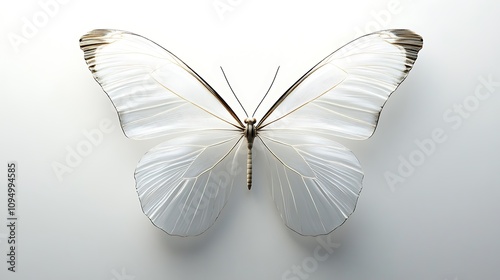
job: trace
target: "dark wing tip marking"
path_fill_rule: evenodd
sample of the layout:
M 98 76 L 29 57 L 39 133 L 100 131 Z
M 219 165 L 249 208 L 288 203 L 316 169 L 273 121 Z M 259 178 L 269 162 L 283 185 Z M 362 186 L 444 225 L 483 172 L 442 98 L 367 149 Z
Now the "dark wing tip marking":
M 121 31 L 116 30 L 102 29 L 95 29 L 82 36 L 79 41 L 80 47 L 84 54 L 84 58 L 91 72 L 94 73 L 95 71 L 96 62 L 95 64 L 96 53 L 99 48 L 103 46 L 111 43 L 119 39 L 111 33 L 119 34 Z
M 407 74 L 411 69 L 418 56 L 418 52 L 422 49 L 423 45 L 423 38 L 419 35 L 410 30 L 404 29 L 394 29 L 392 30 L 387 30 L 390 34 L 389 38 L 386 38 L 387 41 L 392 44 L 403 48 L 406 54 L 406 64 L 405 62 L 406 67 L 405 74 Z
M 112 32 L 111 30 L 101 29 L 97 29 L 89 32 L 81 37 L 79 41 L 80 43 L 80 47 L 83 51 L 87 51 L 94 50 L 103 45 L 108 44 L 112 42 L 112 36 L 107 36 Z

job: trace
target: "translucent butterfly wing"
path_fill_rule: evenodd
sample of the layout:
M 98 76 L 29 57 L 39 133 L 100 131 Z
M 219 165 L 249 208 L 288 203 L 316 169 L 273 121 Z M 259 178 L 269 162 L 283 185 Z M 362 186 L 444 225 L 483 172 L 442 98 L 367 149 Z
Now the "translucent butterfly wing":
M 226 202 L 234 181 L 244 184 L 244 168 L 238 168 L 238 162 L 244 162 L 244 158 L 236 160 L 241 142 L 243 125 L 225 102 L 208 84 L 177 57 L 148 39 L 128 32 L 116 30 L 94 30 L 83 36 L 80 41 L 81 48 L 84 52 L 84 57 L 94 77 L 108 95 L 117 110 L 124 133 L 129 137 L 135 139 L 144 139 L 163 136 L 168 140 L 149 151 L 141 160 L 136 170 L 136 186 L 143 210 L 156 226 L 173 235 L 188 236 L 201 234 L 213 224 Z
M 374 132 L 381 109 L 390 95 L 406 77 L 413 65 L 422 46 L 422 37 L 408 30 L 387 30 L 366 35 L 355 40 L 329 55 L 310 70 L 293 85 L 274 105 L 259 123 L 260 128 L 266 127 L 270 129 L 293 128 L 321 132 L 334 136 L 360 140 L 370 137 Z
M 124 133 L 131 139 L 144 139 L 206 129 L 229 129 L 233 126 L 241 128 L 244 126 L 226 103 L 203 79 L 177 57 L 157 44 L 141 36 L 124 31 L 101 29 L 92 31 L 80 38 L 80 46 L 84 53 L 84 57 L 94 77 L 109 97 L 118 112 Z
M 375 130 L 380 112 L 388 97 L 406 77 L 413 64 L 422 45 L 422 38 L 413 32 L 406 30 L 388 30 L 370 34 L 353 41 L 330 55 L 315 66 L 293 85 L 274 105 L 257 126 L 260 141 L 256 141 L 256 145 L 264 154 L 266 168 L 271 182 L 273 197 L 281 216 L 288 227 L 302 235 L 314 235 L 327 234 L 343 223 L 354 210 L 362 185 L 363 174 L 358 160 L 348 149 L 331 140 L 332 135 L 352 139 L 365 139 L 371 136 Z
M 244 162 L 244 154 L 240 148 L 242 143 L 242 136 L 226 131 L 208 130 L 197 134 L 186 134 L 163 143 L 152 149 L 142 158 L 137 167 L 135 175 L 137 184 L 137 190 L 144 213 L 150 218 L 153 223 L 171 235 L 186 236 L 192 236 L 201 234 L 213 224 L 226 203 L 233 184 L 242 185 L 245 179 L 244 169 L 239 165 Z
M 354 155 L 347 149 L 338 143 L 327 138 L 321 134 L 312 132 L 306 134 L 300 131 L 289 130 L 265 131 L 259 134 L 254 146 L 256 151 L 255 167 L 266 166 L 260 172 L 267 174 L 267 181 L 271 188 L 272 196 L 284 222 L 291 229 L 302 235 L 316 235 L 327 234 L 344 222 L 353 211 L 360 191 L 363 174 L 359 163 Z

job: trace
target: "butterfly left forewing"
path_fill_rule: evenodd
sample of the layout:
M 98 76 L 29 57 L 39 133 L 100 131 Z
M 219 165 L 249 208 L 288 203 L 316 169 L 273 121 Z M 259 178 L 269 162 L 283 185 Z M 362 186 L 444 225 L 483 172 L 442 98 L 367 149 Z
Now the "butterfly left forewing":
M 243 124 L 223 99 L 197 74 L 188 66 L 173 54 L 155 43 L 141 36 L 126 31 L 103 29 L 98 29 L 85 34 L 80 40 L 80 46 L 84 53 L 84 57 L 95 79 L 107 94 L 117 110 L 124 133 L 131 139 L 144 139 L 162 136 L 169 136 L 185 132 L 191 132 L 206 129 L 226 129 L 243 128 Z

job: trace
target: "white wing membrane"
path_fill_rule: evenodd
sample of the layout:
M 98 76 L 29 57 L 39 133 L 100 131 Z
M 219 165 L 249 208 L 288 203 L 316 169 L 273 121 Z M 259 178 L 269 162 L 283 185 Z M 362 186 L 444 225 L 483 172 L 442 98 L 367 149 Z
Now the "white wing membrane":
M 277 132 L 264 131 L 257 136 L 261 141 L 256 140 L 254 145 L 261 156 L 255 166 L 261 165 L 268 175 L 268 181 L 271 186 L 272 195 L 281 216 L 287 226 L 298 233 L 304 235 L 314 235 L 327 234 L 342 224 L 354 210 L 362 185 L 363 174 L 359 163 L 355 156 L 347 149 L 338 143 L 325 138 L 324 135 L 290 130 L 281 130 Z M 284 147 L 293 152 L 282 153 L 278 151 Z
M 108 95 L 118 112 L 124 133 L 132 139 L 145 139 L 166 135 L 167 141 L 149 151 L 138 164 L 135 175 L 137 192 L 144 212 L 156 226 L 172 235 L 189 236 L 201 234 L 214 223 L 225 204 L 233 185 L 245 185 L 245 136 L 253 138 L 233 110 L 200 76 L 173 54 L 151 41 L 138 35 L 118 30 L 94 30 L 83 36 L 79 41 L 87 63 L 94 77 Z M 382 108 L 390 95 L 408 75 L 422 46 L 422 37 L 408 30 L 387 30 L 369 34 L 351 42 L 330 55 L 313 67 L 280 97 L 255 127 L 257 135 L 253 146 L 255 168 L 267 176 L 278 211 L 287 226 L 301 235 L 316 235 L 327 234 L 342 224 L 354 210 L 362 187 L 363 172 L 357 159 L 348 149 L 331 139 L 337 136 L 350 139 L 366 139 L 373 134 Z
M 94 77 L 108 95 L 118 112 L 124 133 L 129 137 L 135 139 L 144 139 L 206 129 L 230 129 L 232 125 L 239 128 L 243 127 L 230 108 L 208 84 L 177 57 L 148 39 L 135 34 L 117 30 L 94 30 L 80 38 L 80 45 L 84 53 L 85 59 Z
M 226 202 L 233 184 L 243 185 L 245 181 L 244 168 L 239 165 L 244 163 L 244 153 L 237 153 L 241 144 L 242 135 L 233 132 L 212 130 L 193 135 L 185 135 L 166 142 L 152 149 L 141 159 L 136 170 L 137 190 L 144 213 L 148 216 L 155 225 L 172 235 L 185 236 L 191 236 L 201 234 L 213 224 Z
M 282 96 L 264 117 L 257 128 L 276 129 L 295 129 L 325 133 L 329 135 L 361 140 L 370 137 L 375 130 L 380 112 L 389 96 L 405 78 L 412 67 L 422 46 L 422 37 L 408 30 L 387 30 L 370 34 L 355 40 L 328 56 L 309 71 Z

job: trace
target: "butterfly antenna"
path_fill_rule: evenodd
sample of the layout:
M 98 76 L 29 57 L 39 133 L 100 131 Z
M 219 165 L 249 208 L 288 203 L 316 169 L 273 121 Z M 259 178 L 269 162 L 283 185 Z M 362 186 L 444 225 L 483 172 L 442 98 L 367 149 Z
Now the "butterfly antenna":
M 248 115 L 245 109 L 241 103 L 237 96 L 233 90 L 226 76 L 225 72 L 224 72 L 222 67 L 220 65 L 220 68 L 227 83 L 233 95 L 236 99 L 240 106 L 243 110 L 247 118 L 248 118 Z
M 252 115 L 252 117 L 253 117 L 260 106 L 268 94 L 271 88 L 274 83 L 277 76 L 278 72 L 280 68 L 280 66 L 278 66 L 278 67 L 275 74 L 271 84 L 268 89 L 266 93 L 257 106 L 255 110 Z

